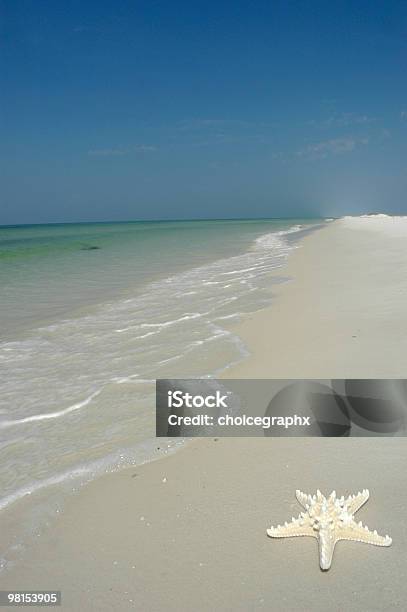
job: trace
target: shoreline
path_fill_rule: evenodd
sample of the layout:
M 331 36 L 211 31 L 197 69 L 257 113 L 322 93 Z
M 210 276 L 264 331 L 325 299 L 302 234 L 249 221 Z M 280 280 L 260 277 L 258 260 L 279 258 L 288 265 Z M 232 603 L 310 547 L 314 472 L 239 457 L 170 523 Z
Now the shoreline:
M 403 553 L 407 538 L 402 512 L 407 502 L 407 478 L 404 467 L 407 453 L 403 439 L 243 439 L 195 440 L 171 456 L 98 478 L 66 502 L 62 512 L 31 546 L 19 565 L 0 574 L 0 588 L 62 589 L 64 610 L 86 609 L 109 610 L 116 608 L 152 610 L 275 609 L 300 610 L 315 609 L 383 610 L 391 599 L 393 607 L 403 606 L 407 593 L 400 567 L 406 567 Z M 306 378 L 405 377 L 402 361 L 407 349 L 407 339 L 401 335 L 407 306 L 407 254 L 403 246 L 407 231 L 385 231 L 381 220 L 376 230 L 342 218 L 305 237 L 276 274 L 293 277 L 290 282 L 273 285 L 273 305 L 248 316 L 231 329 L 247 344 L 250 355 L 224 372 L 221 378 Z M 350 542 L 339 544 L 330 572 L 320 573 L 315 542 L 308 539 L 274 542 L 266 537 L 265 528 L 298 512 L 294 496 L 295 488 L 352 493 L 370 487 L 372 498 L 360 518 L 370 526 L 393 536 L 394 545 L 387 551 Z M 299 586 L 294 590 L 289 588 L 294 576 Z M 310 584 L 319 588 L 316 595 Z
M 214 260 L 191 267 L 192 263 L 187 271 L 176 271 L 169 276 L 165 276 L 158 282 L 148 282 L 149 291 L 142 290 L 140 295 L 148 295 L 158 286 L 165 286 L 169 280 L 173 280 L 176 285 L 181 283 L 187 277 L 197 273 L 205 277 L 204 271 L 209 275 L 210 281 L 207 285 L 220 285 L 232 286 L 231 293 L 236 289 L 239 300 L 244 300 L 236 307 L 231 303 L 232 315 L 226 315 L 226 321 L 221 315 L 218 321 L 215 311 L 212 320 L 210 312 L 205 314 L 206 304 L 197 302 L 190 306 L 187 297 L 184 305 L 180 304 L 181 312 L 178 320 L 184 322 L 174 326 L 181 333 L 187 349 L 196 344 L 196 354 L 192 354 L 192 370 L 184 359 L 187 374 L 190 369 L 190 377 L 206 374 L 205 369 L 213 376 L 218 376 L 228 368 L 241 361 L 247 354 L 245 347 L 238 336 L 227 330 L 228 316 L 235 317 L 241 305 L 245 306 L 245 301 L 250 295 L 250 265 L 269 268 L 268 274 L 274 273 L 278 274 L 286 263 L 286 259 L 295 247 L 295 243 L 303 237 L 304 233 L 311 231 L 320 224 L 304 225 L 297 225 L 297 220 L 287 220 L 280 222 L 280 227 L 264 226 L 261 233 L 252 241 L 247 243 L 243 251 L 233 255 L 220 256 L 219 252 Z M 40 491 L 59 483 L 66 488 L 66 483 L 75 480 L 92 478 L 101 476 L 105 473 L 110 471 L 114 472 L 119 465 L 126 462 L 129 466 L 151 460 L 156 460 L 157 456 L 153 434 L 154 419 L 152 414 L 151 418 L 145 416 L 144 430 L 138 431 L 132 430 L 132 435 L 124 438 L 121 445 L 116 447 L 111 446 L 106 455 L 92 456 L 86 462 L 83 448 L 77 463 L 70 466 L 63 465 L 63 469 L 58 469 L 58 462 L 55 460 L 55 471 L 48 473 L 45 478 L 43 471 L 39 479 L 36 473 L 32 471 L 30 481 L 23 482 L 16 490 L 3 492 L 0 506 L 7 511 L 8 506 L 23 498 L 29 493 L 36 496 Z M 35 414 L 29 413 L 22 413 L 17 416 L 11 413 L 9 420 L 5 419 L 0 423 L 1 432 L 6 428 L 14 427 L 16 432 L 18 427 L 26 427 L 28 423 L 38 423 L 42 426 L 48 423 L 54 423 L 56 427 L 63 429 L 62 434 L 63 439 L 67 438 L 73 421 L 68 414 L 77 411 L 78 419 L 87 419 L 86 414 L 93 415 L 100 411 L 108 411 L 111 420 L 115 418 L 115 413 L 109 409 L 109 404 L 123 402 L 123 395 L 132 396 L 132 403 L 137 402 L 138 408 L 141 401 L 139 395 L 135 390 L 133 383 L 137 383 L 138 376 L 134 372 L 133 358 L 127 371 L 120 375 L 120 369 L 117 370 L 117 378 L 108 378 L 109 369 L 106 365 L 107 378 L 98 380 L 97 385 L 83 390 L 79 393 L 74 389 L 77 396 L 68 402 L 70 388 L 68 384 L 66 397 L 62 394 L 56 397 L 51 397 L 51 402 L 63 405 L 59 411 L 53 406 L 38 403 L 40 407 Z M 56 346 L 60 343 L 65 344 L 73 351 L 78 350 L 80 361 L 81 349 L 86 353 L 87 347 L 82 347 L 76 326 L 90 317 L 90 326 L 95 318 L 103 319 L 103 314 L 108 320 L 110 315 L 108 301 L 99 304 L 97 309 L 89 306 L 82 306 L 81 317 L 75 312 L 67 319 L 62 319 L 59 323 L 60 328 L 67 328 L 67 332 L 78 335 L 78 344 L 71 344 L 70 340 L 61 332 L 56 331 L 54 340 L 53 331 L 55 324 L 45 325 L 36 330 L 32 330 L 31 335 L 22 339 L 14 339 L 13 343 L 24 342 L 29 345 L 25 349 L 27 353 L 34 352 L 34 361 L 38 361 L 38 357 L 42 357 L 43 346 L 39 346 L 40 353 L 36 355 L 33 348 L 29 344 L 31 339 L 54 343 Z M 117 346 L 117 351 L 113 351 L 114 361 L 119 362 L 127 348 L 133 341 L 133 351 L 135 340 L 137 346 L 137 333 L 142 334 L 140 338 L 152 336 L 144 342 L 153 344 L 156 336 L 161 344 L 163 353 L 167 352 L 166 345 L 171 345 L 171 338 L 162 338 L 165 332 L 154 336 L 161 324 L 159 319 L 152 316 L 152 320 L 145 321 L 138 325 L 131 321 L 124 330 L 119 319 L 110 334 L 106 333 L 101 322 L 102 330 L 101 339 L 113 343 L 113 347 Z M 162 365 L 158 360 L 156 364 L 157 376 L 159 371 L 161 377 L 182 374 L 182 368 L 177 370 L 177 364 Z M 151 413 L 153 404 L 153 379 L 145 379 L 146 387 L 145 393 L 149 393 L 147 386 L 151 383 L 151 396 L 146 402 L 146 412 Z M 163 328 L 172 329 L 172 324 L 178 322 L 174 314 L 175 320 L 171 320 L 171 312 L 164 321 Z M 192 329 L 195 335 L 191 334 L 191 330 L 187 325 L 194 318 L 198 319 L 199 331 Z M 191 335 L 193 339 L 210 331 L 213 337 L 191 343 Z M 200 348 L 198 344 L 204 345 L 209 339 L 210 343 L 215 337 L 215 341 L 213 349 Z M 58 370 L 59 363 L 49 362 L 50 368 L 45 374 L 54 375 L 53 367 Z M 128 300 L 122 294 L 115 307 L 123 307 Z M 259 292 L 255 292 L 256 297 L 254 302 L 263 300 L 263 288 Z M 218 298 L 215 290 L 213 298 L 214 303 L 219 300 L 221 309 L 224 298 Z M 73 454 L 76 441 L 74 437 L 69 452 Z M 200 366 L 198 351 L 201 351 L 203 367 Z M 23 435 L 30 435 L 30 429 L 23 429 Z M 86 359 L 82 361 L 83 368 L 89 367 Z M 147 327 L 148 329 L 137 332 L 137 327 Z M 6 353 L 3 363 L 7 363 L 9 353 Z M 94 375 L 100 378 L 98 369 L 95 368 Z M 289 241 L 284 240 L 287 233 L 291 236 Z M 224 273 L 228 276 L 222 276 L 222 267 L 226 267 Z M 242 292 L 239 288 L 240 277 L 242 281 Z M 48 453 L 50 466 L 53 458 Z M 141 344 L 141 349 L 146 350 L 146 345 Z M 110 377 L 114 369 L 110 365 Z M 30 387 L 27 383 L 27 395 L 30 391 Z M 133 410 L 132 405 L 129 409 L 129 416 Z M 170 355 L 169 362 L 173 359 L 175 355 Z M 121 335 L 115 332 L 123 332 L 123 341 Z M 121 348 L 122 344 L 126 347 L 123 352 Z M 257 269 L 254 273 L 257 282 Z M 87 422 L 80 421 L 83 427 Z M 15 399 L 16 404 L 19 399 L 18 395 Z M 92 427 L 98 427 L 96 421 Z M 33 366 L 28 361 L 28 368 Z M 44 376 L 42 370 L 38 375 Z M 88 358 L 93 358 L 90 352 Z M 124 369 L 127 364 L 124 359 Z M 50 434 L 45 430 L 46 436 Z M 267 262 L 263 263 L 266 256 Z M 188 284 L 193 282 L 193 277 Z M 17 379 L 15 386 L 19 383 Z M 108 417 L 109 426 L 111 422 Z M 123 455 L 125 460 L 121 461 Z M 162 298 L 162 294 L 157 297 Z M 54 383 L 57 388 L 58 384 Z

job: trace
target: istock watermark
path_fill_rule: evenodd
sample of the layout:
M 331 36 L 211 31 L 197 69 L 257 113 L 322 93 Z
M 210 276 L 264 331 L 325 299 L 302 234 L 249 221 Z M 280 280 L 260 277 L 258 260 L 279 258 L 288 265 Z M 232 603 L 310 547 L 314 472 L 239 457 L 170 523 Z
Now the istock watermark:
M 178 437 L 229 436 L 277 436 L 324 437 L 407 436 L 407 380 L 373 380 L 347 379 L 317 380 L 290 380 L 286 379 L 254 380 L 179 379 L 175 380 L 156 380 L 156 436 Z
M 179 408 L 184 407 L 191 408 L 200 408 L 204 407 L 211 408 L 227 408 L 226 402 L 228 394 L 223 395 L 218 391 L 213 395 L 209 395 L 205 396 L 197 394 L 193 394 L 186 392 L 185 393 L 181 390 L 169 390 L 167 394 L 168 396 L 168 400 L 167 404 L 169 408 Z

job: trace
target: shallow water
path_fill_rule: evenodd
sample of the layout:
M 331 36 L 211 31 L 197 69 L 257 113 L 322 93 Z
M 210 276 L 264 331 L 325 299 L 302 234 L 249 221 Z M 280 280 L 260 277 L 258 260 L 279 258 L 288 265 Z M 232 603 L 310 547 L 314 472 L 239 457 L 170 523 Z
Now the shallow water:
M 273 285 L 269 276 L 281 266 L 304 232 L 318 224 L 318 220 L 259 221 L 255 220 L 65 225 L 0 228 L 1 341 L 0 346 L 1 393 L 0 398 L 0 508 L 4 508 L 29 493 L 78 478 L 85 479 L 111 469 L 148 460 L 156 452 L 154 405 L 154 380 L 161 377 L 189 378 L 215 375 L 245 354 L 245 347 L 224 325 L 271 302 Z

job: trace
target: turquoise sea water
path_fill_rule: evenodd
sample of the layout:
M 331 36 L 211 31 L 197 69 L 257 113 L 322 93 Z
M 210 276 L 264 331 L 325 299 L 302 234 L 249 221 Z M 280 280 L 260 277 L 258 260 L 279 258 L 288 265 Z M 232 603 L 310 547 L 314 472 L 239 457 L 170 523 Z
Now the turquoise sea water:
M 76 308 L 106 302 L 126 293 L 132 294 L 153 281 L 178 272 L 200 266 L 211 260 L 225 258 L 243 252 L 259 236 L 268 231 L 283 229 L 304 221 L 255 221 L 198 221 L 62 224 L 0 227 L 0 280 L 2 303 L 0 318 L 0 333 L 3 338 L 21 335 L 24 330 L 71 314 Z
M 271 274 L 282 265 L 303 234 L 322 220 L 282 220 L 145 222 L 101 224 L 42 225 L 0 228 L 0 281 L 1 301 L 0 324 L 0 506 L 4 511 L 17 500 L 27 495 L 78 478 L 93 478 L 101 472 L 150 459 L 158 447 L 154 435 L 154 379 L 161 377 L 193 377 L 214 375 L 243 356 L 246 349 L 227 327 L 228 323 L 273 301 Z

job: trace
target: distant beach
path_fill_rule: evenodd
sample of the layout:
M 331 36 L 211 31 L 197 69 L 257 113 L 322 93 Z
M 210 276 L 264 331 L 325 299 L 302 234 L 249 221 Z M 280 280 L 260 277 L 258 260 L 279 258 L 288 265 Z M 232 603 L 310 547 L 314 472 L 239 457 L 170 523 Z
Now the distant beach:
M 14 552 L 19 562 L 5 567 L 0 576 L 0 588 L 62 588 L 66 611 L 81 608 L 163 610 L 265 609 L 284 610 L 364 610 L 403 609 L 407 598 L 405 549 L 407 542 L 405 507 L 407 502 L 406 447 L 403 438 L 329 439 L 227 439 L 194 441 L 172 456 L 98 478 L 49 514 L 24 551 Z M 406 377 L 404 357 L 407 351 L 407 335 L 403 333 L 407 308 L 407 219 L 386 217 L 342 218 L 303 238 L 290 253 L 287 265 L 274 271 L 275 279 L 292 279 L 284 283 L 273 283 L 273 275 L 265 277 L 273 296 L 272 304 L 242 316 L 240 322 L 230 324 L 229 331 L 240 338 L 248 350 L 248 356 L 223 372 L 224 377 L 353 378 Z M 272 542 L 266 535 L 266 528 L 298 512 L 294 494 L 297 488 L 349 494 L 368 487 L 372 498 L 360 518 L 370 526 L 393 537 L 393 546 L 385 550 L 352 542 L 339 543 L 330 572 L 319 571 L 316 541 L 306 538 Z M 17 525 L 33 501 L 24 498 L 13 505 L 13 523 Z

